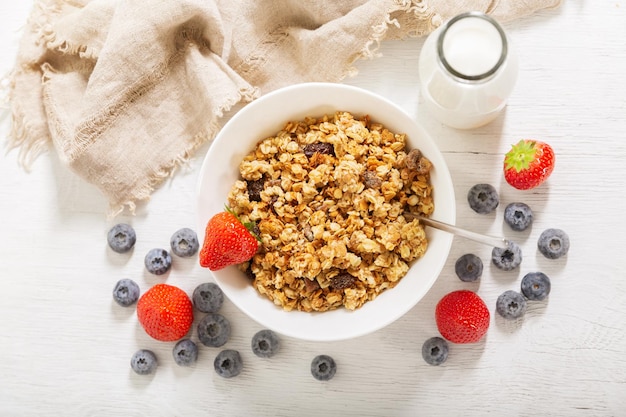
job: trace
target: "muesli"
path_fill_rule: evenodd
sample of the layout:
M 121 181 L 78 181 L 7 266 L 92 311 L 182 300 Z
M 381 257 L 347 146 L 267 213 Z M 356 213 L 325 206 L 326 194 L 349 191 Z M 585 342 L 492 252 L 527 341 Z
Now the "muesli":
M 277 134 L 260 141 L 255 148 L 240 164 L 241 179 L 236 182 L 229 193 L 228 204 L 243 222 L 256 221 L 262 245 L 257 254 L 239 267 L 249 275 L 255 289 L 286 310 L 326 311 L 342 307 L 352 310 L 377 297 L 381 292 L 394 287 L 407 272 L 411 262 L 421 257 L 427 249 L 427 240 L 424 228 L 417 219 L 404 218 L 404 211 L 429 217 L 434 209 L 430 180 L 431 162 L 416 149 L 407 150 L 405 134 L 392 132 L 366 115 L 359 118 L 348 112 L 337 112 L 333 115 L 288 122 Z

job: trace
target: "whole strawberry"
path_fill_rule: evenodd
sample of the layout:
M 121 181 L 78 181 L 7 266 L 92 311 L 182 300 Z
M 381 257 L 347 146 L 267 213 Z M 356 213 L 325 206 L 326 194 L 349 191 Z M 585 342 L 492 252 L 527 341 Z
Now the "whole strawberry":
M 137 315 L 140 323 L 148 335 L 159 341 L 175 341 L 180 339 L 187 334 L 193 322 L 193 308 L 191 300 L 185 292 L 179 288 L 168 284 L 157 284 L 152 287 L 142 295 L 137 304 Z
M 517 144 L 513 145 L 510 151 L 505 155 L 504 164 L 504 175 L 507 182 L 512 186 L 521 190 L 527 190 L 536 187 L 545 181 L 553 171 L 555 163 L 555 155 L 551 146 L 546 143 L 529 139 L 522 139 Z
M 488 309 L 483 300 L 474 292 L 467 290 L 457 290 L 446 295 L 437 303 L 435 314 L 437 326 L 440 333 L 443 337 L 451 342 L 461 344 L 478 342 L 486 333 L 489 327 L 490 321 L 490 314 Z
M 232 212 L 228 211 L 218 213 L 210 219 L 206 227 L 204 242 L 199 255 L 199 262 L 202 267 L 207 267 L 213 271 L 219 270 L 228 266 L 242 263 L 251 259 L 257 251 L 259 244 L 257 237 L 250 231 L 255 225 L 244 225 Z

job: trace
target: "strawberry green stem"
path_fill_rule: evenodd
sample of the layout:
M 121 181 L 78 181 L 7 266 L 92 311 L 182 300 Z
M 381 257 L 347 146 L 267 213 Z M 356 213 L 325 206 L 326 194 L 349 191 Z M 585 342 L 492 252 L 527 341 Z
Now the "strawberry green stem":
M 517 172 L 527 169 L 536 157 L 536 142 L 532 140 L 526 140 L 522 139 L 515 145 L 513 145 L 511 150 L 505 155 L 505 170 L 513 169 Z

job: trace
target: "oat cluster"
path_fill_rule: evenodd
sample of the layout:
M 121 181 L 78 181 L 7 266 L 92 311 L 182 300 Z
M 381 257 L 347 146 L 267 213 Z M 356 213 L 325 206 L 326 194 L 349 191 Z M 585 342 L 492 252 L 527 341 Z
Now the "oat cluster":
M 354 311 L 387 289 L 394 287 L 407 272 L 411 262 L 421 257 L 427 249 L 426 233 L 418 220 L 405 218 L 404 211 L 429 216 L 434 209 L 430 179 L 431 163 L 417 150 L 406 150 L 405 134 L 393 133 L 380 124 L 371 122 L 368 116 L 357 118 L 348 112 L 338 112 L 333 115 L 288 122 L 280 132 L 259 142 L 255 148 L 240 164 L 241 179 L 234 184 L 228 196 L 228 204 L 241 220 L 257 222 L 262 245 L 252 260 L 240 266 L 249 276 L 255 289 L 286 310 L 325 311 L 343 307 Z

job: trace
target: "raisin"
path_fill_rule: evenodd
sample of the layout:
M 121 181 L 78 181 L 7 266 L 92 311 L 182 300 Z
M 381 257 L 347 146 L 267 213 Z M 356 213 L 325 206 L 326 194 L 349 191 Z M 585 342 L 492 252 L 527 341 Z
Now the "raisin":
M 364 177 L 364 181 L 363 179 L 364 185 L 368 188 L 377 189 L 381 187 L 382 183 L 382 180 L 377 176 L 375 172 L 371 171 L 365 171 L 363 175 Z
M 418 165 L 416 171 L 420 174 L 424 175 L 429 173 L 432 167 L 432 163 L 425 157 L 423 156 L 418 160 Z
M 265 180 L 266 179 L 262 178 L 258 180 L 247 181 L 247 192 L 248 190 L 249 201 L 261 202 L 261 192 L 264 190 Z
M 413 170 L 417 168 L 419 160 L 421 156 L 421 152 L 417 149 L 412 149 L 407 155 L 405 162 L 406 167 L 411 170 Z
M 353 287 L 356 281 L 355 277 L 348 273 L 340 273 L 340 274 L 330 279 L 330 286 L 336 290 L 340 290 L 348 288 Z
M 405 166 L 410 170 L 414 171 L 419 174 L 428 174 L 432 167 L 432 164 L 427 158 L 423 156 L 419 150 L 413 148 L 408 154 L 405 161 Z
M 304 282 L 305 290 L 307 292 L 312 292 L 318 290 L 320 287 L 318 281 L 314 279 L 312 280 L 311 280 L 307 278 L 302 278 Z
M 317 142 L 304 146 L 303 150 L 305 155 L 310 159 L 315 153 L 324 154 L 335 156 L 334 149 L 333 145 L 329 143 Z

